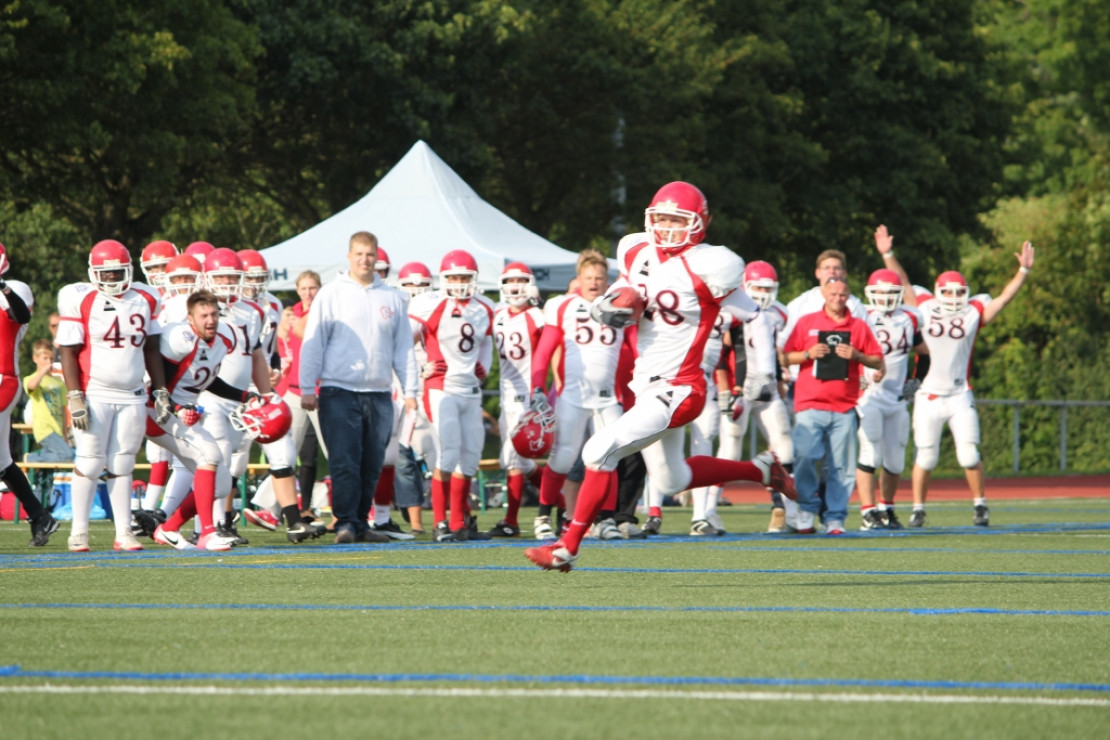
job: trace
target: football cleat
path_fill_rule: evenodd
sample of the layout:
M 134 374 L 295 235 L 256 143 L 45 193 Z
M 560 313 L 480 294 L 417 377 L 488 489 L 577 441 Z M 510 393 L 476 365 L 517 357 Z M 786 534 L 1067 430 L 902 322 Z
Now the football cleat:
M 594 523 L 590 529 L 590 536 L 602 540 L 614 540 L 623 538 L 614 520 L 610 518 L 607 518 Z
M 625 521 L 618 524 L 618 529 L 624 539 L 644 539 L 647 535 L 636 523 Z
M 534 520 L 534 535 L 536 540 L 555 540 L 557 536 L 552 526 L 551 520 L 551 516 L 537 516 Z
M 142 551 L 143 547 L 131 532 L 125 532 L 124 534 L 115 538 L 113 546 L 113 550 L 131 552 L 138 551 Z
M 572 568 L 577 556 L 571 553 L 560 541 L 527 549 L 524 553 L 526 557 L 544 570 L 557 570 L 564 573 L 569 572 Z
M 974 513 L 973 524 L 976 526 L 989 526 L 989 508 L 985 505 L 976 505 L 974 508 Z
M 864 531 L 871 530 L 880 530 L 886 528 L 881 515 L 878 509 L 873 508 L 862 514 L 860 529 Z
M 471 515 L 467 517 L 466 535 L 466 539 L 470 541 L 483 541 L 492 539 L 492 535 L 478 529 L 478 520 L 476 516 Z
M 661 534 L 661 526 L 662 522 L 661 517 L 655 516 L 650 516 L 646 518 L 643 528 L 643 532 L 647 535 L 657 535 Z
M 444 520 L 437 523 L 434 530 L 434 540 L 437 542 L 449 542 L 466 541 L 467 530 L 464 528 L 456 531 L 452 531 L 447 520 Z M 461 538 L 457 535 L 461 534 Z
M 218 530 L 200 536 L 197 543 L 197 548 L 209 551 L 229 551 L 236 542 L 236 537 L 232 535 L 227 535 L 221 534 Z
M 511 538 L 520 536 L 520 529 L 518 525 L 510 524 L 505 520 L 501 520 L 492 528 L 487 533 L 494 538 Z
M 716 536 L 722 534 L 705 519 L 701 519 L 692 522 L 690 533 L 691 536 Z
M 898 530 L 903 529 L 903 525 L 897 516 L 893 508 L 888 508 L 881 513 L 885 529 Z
M 247 522 L 254 525 L 275 532 L 280 522 L 270 511 L 263 509 L 256 510 L 244 509 L 243 515 Z
M 152 535 L 152 539 L 159 544 L 167 545 L 179 550 L 192 550 L 197 549 L 195 545 L 177 531 L 169 530 L 165 530 L 160 524 Z
M 797 501 L 797 493 L 793 479 L 779 461 L 776 455 L 772 451 L 768 450 L 757 455 L 752 461 L 763 473 L 762 485 L 779 492 L 787 498 Z
M 132 533 L 137 536 L 152 536 L 154 531 L 160 523 L 152 512 L 138 509 L 132 511 Z
M 234 523 L 229 524 L 225 522 L 217 526 L 217 531 L 222 537 L 230 539 L 233 545 L 249 545 L 249 540 L 239 534 Z
M 68 539 L 68 549 L 72 552 L 90 552 L 89 541 L 89 534 L 86 530 L 85 532 L 77 532 L 70 535 Z
M 393 540 L 410 540 L 415 539 L 415 535 L 405 532 L 396 524 L 391 519 L 382 524 L 371 524 L 371 531 L 382 534 Z
M 918 528 L 923 527 L 926 519 L 926 511 L 923 509 L 917 509 L 915 508 L 912 513 L 908 526 L 912 528 Z
M 57 531 L 60 525 L 58 521 L 48 512 L 44 511 L 39 517 L 31 522 L 31 529 L 32 535 L 29 545 L 35 547 L 40 547 L 44 546 L 48 543 L 50 535 Z
M 718 514 L 715 512 L 706 516 L 706 520 L 717 530 L 719 535 L 723 535 L 727 533 L 724 523 Z
M 845 534 L 844 522 L 839 520 L 829 520 L 827 524 L 826 531 L 827 535 L 841 535 Z
M 299 543 L 309 539 L 313 539 L 319 537 L 325 531 L 324 527 L 309 523 L 302 520 L 297 523 L 293 526 L 286 529 L 287 540 L 292 543 Z

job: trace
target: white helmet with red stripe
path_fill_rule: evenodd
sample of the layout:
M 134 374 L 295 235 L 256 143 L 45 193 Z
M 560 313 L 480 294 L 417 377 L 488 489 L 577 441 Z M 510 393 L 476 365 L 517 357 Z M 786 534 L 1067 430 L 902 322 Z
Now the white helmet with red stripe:
M 888 268 L 882 268 L 872 273 L 864 290 L 870 305 L 877 310 L 890 313 L 903 304 L 905 289 L 900 277 L 896 272 Z
M 101 293 L 111 296 L 119 295 L 129 290 L 132 280 L 132 258 L 126 247 L 120 242 L 113 240 L 104 240 L 95 244 L 90 253 L 88 273 L 90 281 Z
M 520 262 L 511 262 L 505 266 L 500 277 L 500 291 L 502 302 L 513 307 L 519 307 L 529 304 L 535 305 L 538 301 L 539 295 L 536 287 L 534 274 L 528 266 Z
M 448 252 L 441 261 L 439 272 L 439 281 L 440 289 L 444 294 L 457 299 L 466 299 L 471 297 L 477 292 L 478 282 L 478 266 L 473 256 L 465 250 L 458 249 Z M 464 279 L 451 279 L 460 277 Z
M 432 275 L 429 268 L 422 262 L 409 262 L 402 266 L 399 272 L 398 281 L 399 286 L 411 296 L 419 295 L 432 289 Z
M 956 271 L 947 271 L 940 274 L 936 281 L 934 295 L 943 313 L 953 314 L 958 313 L 967 307 L 969 300 L 969 286 L 963 275 Z

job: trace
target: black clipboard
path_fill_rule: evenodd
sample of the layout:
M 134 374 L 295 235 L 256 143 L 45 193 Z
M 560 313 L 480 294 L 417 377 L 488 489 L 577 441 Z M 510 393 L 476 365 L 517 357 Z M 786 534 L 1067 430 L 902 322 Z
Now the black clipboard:
M 835 347 L 840 344 L 850 344 L 850 331 L 818 331 L 818 342 L 826 344 L 830 347 L 830 353 L 825 356 L 814 361 L 813 374 L 816 379 L 823 380 L 847 380 L 849 372 L 849 360 L 835 355 Z

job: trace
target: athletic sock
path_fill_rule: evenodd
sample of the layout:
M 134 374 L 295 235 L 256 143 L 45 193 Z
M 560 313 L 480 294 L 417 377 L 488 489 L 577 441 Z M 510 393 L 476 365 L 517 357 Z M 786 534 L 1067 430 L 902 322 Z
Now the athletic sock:
M 508 475 L 506 484 L 507 500 L 508 505 L 504 521 L 511 526 L 518 526 L 518 514 L 520 507 L 523 494 L 525 480 L 522 472 Z
M 745 461 L 734 461 L 708 456 L 694 456 L 687 459 L 692 475 L 687 487 L 694 488 L 721 484 L 735 480 L 747 480 L 762 484 L 763 472 L 755 464 Z

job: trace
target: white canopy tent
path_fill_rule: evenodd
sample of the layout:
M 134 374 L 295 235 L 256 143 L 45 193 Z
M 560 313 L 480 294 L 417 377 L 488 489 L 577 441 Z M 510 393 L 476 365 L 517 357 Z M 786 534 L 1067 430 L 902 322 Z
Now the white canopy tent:
M 479 268 L 479 284 L 482 291 L 497 290 L 502 267 L 513 260 L 525 263 L 534 271 L 540 290 L 563 291 L 574 276 L 577 253 L 561 248 L 528 230 L 480 198 L 424 141 L 419 141 L 363 198 L 304 232 L 280 244 L 261 251 L 271 272 L 271 290 L 292 290 L 297 276 L 304 270 L 315 270 L 326 284 L 347 266 L 346 256 L 350 235 L 362 230 L 376 234 L 380 247 L 388 253 L 393 270 L 391 281 L 402 265 L 412 261 L 424 262 L 435 276 L 442 256 L 452 249 L 465 249 L 475 257 Z

